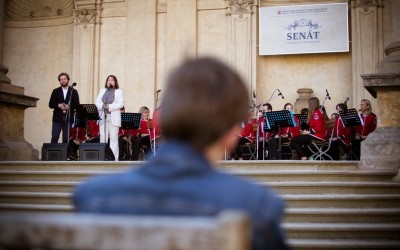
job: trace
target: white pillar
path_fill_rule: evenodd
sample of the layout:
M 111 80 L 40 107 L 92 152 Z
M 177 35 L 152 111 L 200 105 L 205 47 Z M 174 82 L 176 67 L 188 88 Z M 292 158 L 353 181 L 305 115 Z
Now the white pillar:
M 227 5 L 228 27 L 228 63 L 237 70 L 244 80 L 249 92 L 249 96 L 251 96 L 252 91 L 256 89 L 256 60 L 257 56 L 256 45 L 256 36 L 257 32 L 256 17 L 255 13 L 257 8 L 255 0 L 231 0 L 226 1 Z

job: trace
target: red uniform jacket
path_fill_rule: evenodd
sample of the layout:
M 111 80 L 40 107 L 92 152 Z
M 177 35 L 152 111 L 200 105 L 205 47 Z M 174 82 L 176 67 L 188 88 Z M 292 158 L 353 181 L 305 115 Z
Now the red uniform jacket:
M 350 143 L 351 129 L 350 127 L 345 128 L 341 118 L 342 117 L 338 117 L 335 121 L 335 123 L 333 129 L 334 129 L 333 133 L 333 137 L 337 137 L 340 140 L 346 145 L 349 146 Z
M 85 140 L 86 134 L 85 129 L 80 127 L 74 127 L 70 129 L 70 141 L 71 139 L 75 140 L 76 139 L 81 143 Z
M 162 132 L 162 131 L 159 125 L 158 119 L 159 113 L 159 109 L 155 109 L 153 113 L 152 125 L 150 131 L 150 136 L 151 140 L 152 140 L 161 136 Z
M 311 134 L 309 134 L 321 140 L 325 140 L 326 137 L 325 136 L 326 129 L 324 117 L 319 109 L 318 109 L 313 112 L 311 117 L 309 121 L 309 123 Z
M 364 125 L 360 125 L 356 127 L 356 133 L 360 135 L 366 136 L 368 135 L 376 129 L 377 125 L 377 118 L 375 114 L 374 113 L 370 113 L 366 115 L 360 115 L 360 116 L 363 121 Z
M 256 131 L 254 130 L 254 126 L 257 126 L 257 122 L 255 119 L 251 119 L 246 122 L 243 129 L 242 130 L 240 134 L 240 137 L 247 138 L 249 141 L 254 143 L 256 135 Z
M 149 134 L 149 121 L 151 121 L 151 119 L 147 120 L 143 120 L 143 118 L 140 122 L 140 127 L 137 131 L 137 134 Z
M 88 123 L 88 136 L 89 138 L 87 139 L 91 139 L 95 137 L 99 137 L 99 125 L 97 124 L 97 120 L 89 120 Z
M 136 129 L 124 129 L 120 128 L 119 130 L 119 134 L 117 135 L 121 136 L 121 135 L 129 137 L 127 136 L 130 136 L 137 137 L 138 133 L 138 130 Z

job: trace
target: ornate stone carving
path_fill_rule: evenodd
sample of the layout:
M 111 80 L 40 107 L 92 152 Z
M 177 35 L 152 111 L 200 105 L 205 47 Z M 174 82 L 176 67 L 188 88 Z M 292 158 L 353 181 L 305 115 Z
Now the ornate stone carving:
M 230 12 L 236 13 L 247 12 L 252 12 L 252 7 L 255 2 L 255 0 L 227 0 L 227 7 L 230 8 Z
M 97 14 L 97 13 L 96 9 L 82 9 L 78 10 L 74 10 L 74 18 L 75 24 L 82 24 L 84 25 L 91 24 L 95 23 L 95 18 Z
M 375 6 L 378 7 L 384 7 L 383 0 L 352 0 L 356 2 L 355 3 L 354 7 L 363 7 L 363 11 L 366 12 L 370 11 L 369 10 L 369 7 Z
M 28 19 L 35 19 L 53 17 L 57 17 L 72 16 L 72 12 L 74 7 L 73 0 L 8 0 L 6 6 L 6 18 L 9 19 L 21 20 Z

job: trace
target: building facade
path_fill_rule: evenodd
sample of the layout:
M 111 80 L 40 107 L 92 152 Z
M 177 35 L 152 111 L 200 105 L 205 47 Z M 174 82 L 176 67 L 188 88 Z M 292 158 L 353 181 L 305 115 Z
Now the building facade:
M 7 0 L 5 4 L 5 18 L 3 30 L 3 63 L 9 70 L 6 76 L 12 80 L 11 84 L 23 87 L 26 95 L 39 98 L 36 107 L 25 110 L 24 129 L 25 139 L 39 151 L 43 142 L 50 142 L 52 110 L 48 106 L 51 91 L 59 85 L 57 77 L 60 72 L 68 72 L 79 93 L 81 103 L 93 103 L 99 90 L 103 87 L 107 76 L 111 74 L 116 75 L 125 95 L 125 111 L 136 113 L 141 106 L 147 106 L 154 110 L 156 103 L 156 91 L 163 88 L 165 78 L 169 70 L 187 57 L 207 55 L 215 56 L 228 63 L 238 70 L 248 86 L 249 96 L 257 92 L 257 102 L 267 101 L 278 87 L 286 99 L 276 98 L 271 103 L 275 110 L 280 110 L 286 102 L 295 103 L 299 96 L 298 89 L 308 88 L 313 91 L 311 95 L 323 100 L 327 88 L 332 99 L 325 103 L 328 114 L 335 112 L 335 106 L 349 97 L 348 106 L 358 108 L 361 98 L 368 98 L 375 104 L 374 99 L 363 86 L 362 74 L 377 73 L 377 63 L 385 57 L 384 48 L 390 39 L 388 29 L 390 1 L 380 0 L 321 0 L 317 1 L 291 0 L 68 0 Z M 268 56 L 260 56 L 258 36 L 259 7 L 325 3 L 348 3 L 350 52 Z M 162 90 L 159 95 L 162 101 Z

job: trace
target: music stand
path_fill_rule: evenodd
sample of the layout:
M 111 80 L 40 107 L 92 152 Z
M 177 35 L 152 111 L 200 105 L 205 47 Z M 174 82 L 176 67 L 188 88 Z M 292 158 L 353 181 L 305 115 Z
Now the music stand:
M 97 108 L 95 104 L 80 104 L 75 107 L 76 113 L 75 121 L 79 120 L 78 121 L 78 126 L 83 127 L 85 127 L 86 138 L 88 138 L 88 120 L 98 120 L 100 119 L 99 114 Z M 80 125 L 85 124 L 82 126 Z
M 344 127 L 351 127 L 361 125 L 363 125 L 363 121 L 360 117 L 359 113 L 358 112 L 355 108 L 352 109 L 343 110 L 339 111 L 339 113 L 340 116 Z
M 295 114 L 293 115 L 299 119 L 300 127 L 302 130 L 307 129 L 306 126 L 307 126 L 307 122 L 308 114 Z
M 138 129 L 140 128 L 141 116 L 142 116 L 141 113 L 121 113 L 121 128 L 126 129 Z
M 296 125 L 292 112 L 288 110 L 283 110 L 279 111 L 265 112 L 267 127 L 272 130 L 277 131 L 278 131 L 279 147 L 279 161 L 281 158 L 281 128 L 284 127 L 295 127 Z
M 360 115 L 356 109 L 354 107 L 353 109 L 341 110 L 339 112 L 339 116 L 341 117 L 342 123 L 344 127 L 354 127 L 359 125 L 363 125 L 364 122 L 363 121 L 360 117 Z M 355 155 L 354 150 L 353 152 L 352 148 L 350 144 L 350 149 L 349 156 L 350 154 L 350 159 L 352 159 L 352 155 L 356 156 Z M 356 158 L 358 161 L 357 157 Z
M 121 128 L 124 129 L 139 129 L 140 127 L 141 120 L 142 114 L 140 113 L 121 113 Z M 132 155 L 133 150 L 132 148 L 131 134 L 128 134 L 127 149 L 126 153 L 128 161 L 133 159 L 133 153 Z M 138 143 L 133 141 L 134 144 Z M 136 140 L 137 139 L 132 139 L 132 140 Z

